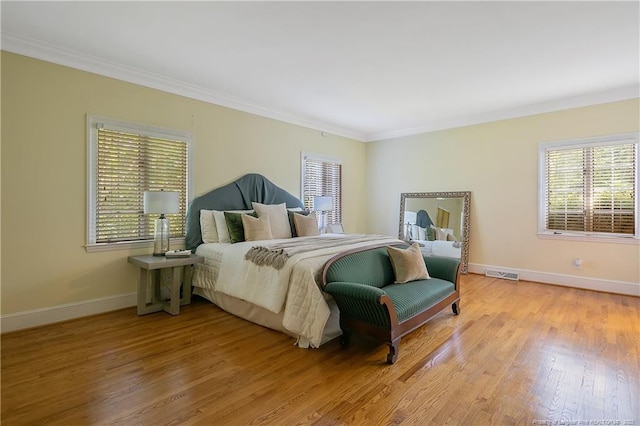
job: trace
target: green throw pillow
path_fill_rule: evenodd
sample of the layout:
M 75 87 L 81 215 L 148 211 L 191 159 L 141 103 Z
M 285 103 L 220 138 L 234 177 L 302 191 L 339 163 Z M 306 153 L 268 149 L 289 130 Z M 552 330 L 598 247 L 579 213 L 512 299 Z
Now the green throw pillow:
M 428 241 L 435 241 L 436 239 L 436 230 L 430 226 L 429 225 L 426 229 L 427 242 Z
M 242 214 L 247 214 L 254 217 L 258 217 L 255 212 L 251 213 L 240 213 L 226 212 L 225 210 L 224 214 L 231 242 L 232 243 L 242 242 L 245 241 L 244 229 L 242 221 Z

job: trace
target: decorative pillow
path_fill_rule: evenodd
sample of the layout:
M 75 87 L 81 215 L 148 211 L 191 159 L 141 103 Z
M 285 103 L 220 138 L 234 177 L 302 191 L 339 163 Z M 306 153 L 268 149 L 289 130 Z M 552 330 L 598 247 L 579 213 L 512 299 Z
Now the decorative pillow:
M 418 243 L 414 243 L 409 248 L 404 249 L 388 246 L 387 249 L 395 275 L 395 283 L 405 283 L 411 281 L 430 278 Z
M 270 224 L 268 216 L 263 216 L 255 219 L 252 215 L 242 214 L 241 218 L 244 231 L 244 236 L 246 241 L 269 240 L 273 238 L 272 236 Z
M 294 216 L 297 215 L 302 215 L 306 216 L 309 215 L 310 211 L 308 210 L 296 210 L 288 209 L 288 215 L 289 223 L 292 235 L 292 237 L 296 237 L 298 236 L 296 230 L 294 220 Z
M 255 213 L 240 213 L 225 211 L 224 215 L 228 230 L 229 237 L 231 243 L 235 243 L 245 241 L 244 229 L 242 219 L 242 215 L 253 215 L 255 218 Z
M 223 211 L 217 211 L 212 211 L 219 240 L 218 242 L 223 243 L 229 243 L 231 242 L 225 218 Z
M 219 239 L 214 216 L 212 210 L 208 210 L 202 209 L 200 212 L 200 225 L 203 243 L 218 243 Z
M 293 216 L 296 233 L 298 237 L 313 236 L 319 236 L 317 219 L 314 211 L 306 216 L 301 214 L 296 214 Z
M 215 220 L 215 224 L 218 235 L 218 242 L 223 243 L 231 243 L 231 241 L 224 213 L 226 213 L 223 211 L 212 210 Z M 254 210 L 231 210 L 228 212 L 237 213 L 252 213 Z
M 411 225 L 412 229 L 412 235 L 413 239 L 422 240 L 426 240 L 426 229 L 414 224 Z
M 436 233 L 436 240 L 449 241 L 451 241 L 448 236 L 449 235 L 455 239 L 454 235 L 452 234 L 454 233 L 453 229 L 447 228 L 439 228 L 435 227 Z
M 286 203 L 275 205 L 268 205 L 252 202 L 252 206 L 257 214 L 258 217 L 267 216 L 271 225 L 271 232 L 274 239 L 292 238 L 292 235 L 286 207 Z
M 411 235 L 411 239 L 419 239 L 419 234 L 418 229 L 419 227 L 415 224 L 409 224 L 411 232 L 410 235 Z
M 447 240 L 447 232 L 442 228 L 436 228 L 436 240 L 440 240 L 445 241 Z
M 436 240 L 436 233 L 435 228 L 431 227 L 427 227 L 426 230 L 426 240 L 428 241 L 432 241 Z
M 455 242 L 456 240 L 455 236 L 453 234 L 447 233 L 446 236 L 446 241 L 451 241 Z

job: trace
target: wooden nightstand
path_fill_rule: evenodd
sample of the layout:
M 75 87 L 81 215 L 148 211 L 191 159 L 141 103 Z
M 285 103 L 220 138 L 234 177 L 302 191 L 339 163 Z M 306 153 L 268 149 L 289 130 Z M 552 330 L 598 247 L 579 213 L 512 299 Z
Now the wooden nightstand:
M 128 262 L 140 268 L 137 298 L 138 302 L 137 309 L 138 316 L 163 310 L 173 315 L 179 314 L 180 305 L 190 304 L 191 299 L 191 285 L 192 265 L 203 261 L 203 257 L 193 254 L 189 257 L 170 258 L 148 255 L 128 256 Z M 171 282 L 171 294 L 169 300 L 162 300 L 161 293 L 161 284 L 164 279 Z M 152 287 L 151 303 L 148 303 L 147 290 Z M 180 292 L 181 286 L 183 290 L 180 298 Z

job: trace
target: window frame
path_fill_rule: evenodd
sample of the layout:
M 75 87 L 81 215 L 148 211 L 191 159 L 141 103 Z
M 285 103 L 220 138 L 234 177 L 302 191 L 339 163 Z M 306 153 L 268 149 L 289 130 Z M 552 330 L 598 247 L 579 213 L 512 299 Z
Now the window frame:
M 153 238 L 144 240 L 126 241 L 103 243 L 96 242 L 97 195 L 96 191 L 98 150 L 98 126 L 100 125 L 111 130 L 140 134 L 152 137 L 178 140 L 184 142 L 187 147 L 186 199 L 185 214 L 193 198 L 193 166 L 193 137 L 190 132 L 171 129 L 119 120 L 107 117 L 87 114 L 86 120 L 87 130 L 87 207 L 86 242 L 84 247 L 87 252 L 94 252 L 153 247 Z M 177 245 L 183 245 L 185 236 L 172 238 L 171 243 Z
M 548 142 L 539 144 L 538 153 L 538 237 L 550 239 L 597 242 L 628 244 L 640 244 L 640 203 L 639 199 L 640 191 L 640 133 L 627 133 L 623 134 Z M 591 147 L 599 147 L 611 145 L 621 145 L 624 144 L 634 144 L 636 157 L 635 170 L 635 203 L 634 207 L 635 225 L 635 234 L 631 235 L 601 233 L 586 231 L 561 231 L 547 229 L 546 223 L 547 203 L 547 178 L 546 155 L 549 150 L 576 149 Z
M 343 163 L 341 159 L 324 155 L 305 152 L 301 152 L 301 180 L 300 178 L 301 186 L 300 190 L 301 196 L 301 201 L 305 204 L 305 208 L 308 208 L 305 203 L 305 183 L 306 165 L 305 160 L 307 159 L 324 162 L 333 163 L 340 165 L 340 198 L 338 201 L 337 209 L 340 222 L 329 222 L 325 225 L 342 223 L 343 213 L 343 202 L 342 198 L 343 190 Z M 320 196 L 327 195 L 329 194 L 320 194 Z M 313 210 L 311 206 L 310 210 Z

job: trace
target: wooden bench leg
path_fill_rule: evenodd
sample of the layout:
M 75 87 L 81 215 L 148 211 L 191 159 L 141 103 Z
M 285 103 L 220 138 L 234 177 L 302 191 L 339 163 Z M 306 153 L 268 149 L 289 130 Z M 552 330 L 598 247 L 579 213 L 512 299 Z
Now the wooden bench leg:
M 351 331 L 347 329 L 343 329 L 342 331 L 343 333 L 340 337 L 340 342 L 341 346 L 346 347 L 348 344 L 350 340 L 351 336 Z
M 399 345 L 400 339 L 396 339 L 390 343 L 387 343 L 389 347 L 389 352 L 387 356 L 387 363 L 390 364 L 394 364 L 397 359 L 399 350 Z

